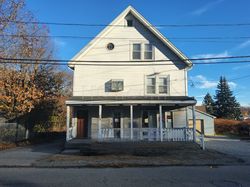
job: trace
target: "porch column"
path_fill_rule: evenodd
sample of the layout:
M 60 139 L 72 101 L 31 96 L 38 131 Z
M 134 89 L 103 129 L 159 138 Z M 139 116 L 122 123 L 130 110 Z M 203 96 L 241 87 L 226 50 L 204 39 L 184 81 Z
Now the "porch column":
M 196 121 L 195 110 L 195 106 L 192 106 L 192 110 L 193 122 L 193 141 L 196 142 Z
M 133 105 L 130 105 L 130 137 L 132 141 L 133 139 Z
M 163 127 L 162 120 L 163 122 L 162 117 L 162 105 L 159 105 L 159 116 L 160 120 L 159 118 L 160 122 L 160 141 L 163 141 Z
M 70 122 L 70 106 L 67 105 L 66 108 L 66 123 L 67 131 L 66 136 L 66 140 L 67 142 L 70 138 L 69 130 Z
M 98 139 L 101 139 L 102 137 L 102 126 L 101 122 L 102 118 L 102 105 L 99 105 L 99 111 L 98 126 Z

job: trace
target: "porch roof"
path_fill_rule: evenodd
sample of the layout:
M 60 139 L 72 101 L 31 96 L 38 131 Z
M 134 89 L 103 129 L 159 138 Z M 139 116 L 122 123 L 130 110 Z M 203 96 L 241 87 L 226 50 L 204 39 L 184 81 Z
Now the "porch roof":
M 189 106 L 195 105 L 197 101 L 196 101 L 194 97 L 182 96 L 73 96 L 66 101 L 66 105 L 101 105 L 99 104 L 107 105 L 111 104 L 122 105 L 132 105 L 130 104 L 139 105 L 151 105 L 160 104 L 166 106 L 184 107 Z

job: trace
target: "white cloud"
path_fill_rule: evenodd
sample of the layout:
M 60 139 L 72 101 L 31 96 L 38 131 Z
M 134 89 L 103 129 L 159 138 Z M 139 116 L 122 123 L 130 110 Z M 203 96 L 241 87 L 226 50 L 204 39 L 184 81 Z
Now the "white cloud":
M 217 53 L 213 53 L 201 54 L 195 55 L 191 58 L 199 58 L 197 59 L 204 58 L 213 58 L 222 57 L 226 57 L 230 56 L 228 52 L 229 51 L 223 51 L 225 52 Z M 210 60 L 202 60 L 202 62 L 207 63 L 213 62 L 220 61 L 220 59 L 216 59 L 212 60 L 212 59 Z
M 193 77 L 191 77 L 191 79 L 195 84 L 196 87 L 200 89 L 212 89 L 216 88 L 217 84 L 218 86 L 218 81 L 210 80 L 208 80 L 205 76 L 201 75 L 197 75 Z M 228 83 L 230 87 L 230 88 L 234 89 L 237 85 L 237 84 L 231 81 L 229 82 Z
M 216 0 L 218 1 L 213 1 L 209 3 L 208 3 L 201 7 L 191 12 L 192 16 L 193 15 L 199 16 L 210 10 L 216 5 L 224 1 L 225 0 Z
M 66 46 L 66 42 L 60 39 L 56 38 L 53 40 L 56 47 L 61 48 Z
M 241 50 L 250 46 L 250 39 L 248 40 L 247 40 L 241 43 L 232 49 L 232 50 L 236 51 Z
M 231 69 L 236 70 L 240 70 L 248 68 L 250 68 L 250 64 L 244 65 L 241 64 L 241 65 L 236 66 Z

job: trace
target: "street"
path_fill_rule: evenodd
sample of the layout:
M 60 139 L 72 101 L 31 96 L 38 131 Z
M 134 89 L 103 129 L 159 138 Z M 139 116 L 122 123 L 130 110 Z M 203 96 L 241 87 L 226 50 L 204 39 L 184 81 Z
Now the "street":
M 98 169 L 94 168 L 68 169 L 54 169 L 32 168 L 0 168 L 0 182 L 1 186 L 30 186 L 34 187 L 45 186 L 93 186 L 138 186 L 196 186 L 224 186 L 228 187 L 235 186 L 250 186 L 250 166 L 224 166 L 216 168 L 206 167 L 168 167 L 146 168 L 108 168 Z

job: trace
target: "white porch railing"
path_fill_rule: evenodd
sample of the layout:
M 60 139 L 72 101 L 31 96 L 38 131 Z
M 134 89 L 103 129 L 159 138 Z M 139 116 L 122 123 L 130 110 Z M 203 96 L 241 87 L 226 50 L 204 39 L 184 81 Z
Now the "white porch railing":
M 167 128 L 163 129 L 163 141 L 193 141 L 193 129 L 191 128 Z M 124 129 L 116 128 L 102 128 L 101 131 L 101 139 L 104 140 L 130 140 L 131 138 L 131 129 L 129 128 L 122 128 Z M 133 137 L 132 141 L 146 140 L 151 141 L 160 141 L 160 129 L 158 128 L 133 128 Z
M 203 135 L 200 131 L 196 130 L 196 143 L 200 145 L 201 149 L 205 150 L 205 146 L 204 133 Z

